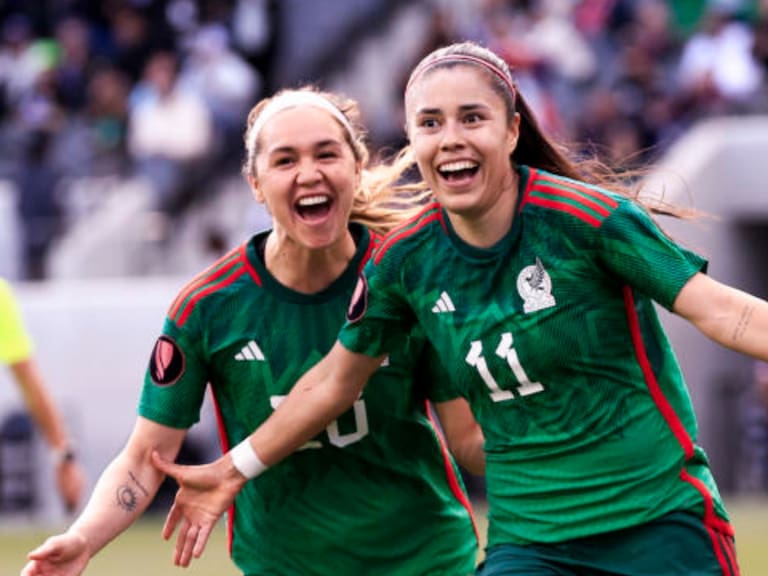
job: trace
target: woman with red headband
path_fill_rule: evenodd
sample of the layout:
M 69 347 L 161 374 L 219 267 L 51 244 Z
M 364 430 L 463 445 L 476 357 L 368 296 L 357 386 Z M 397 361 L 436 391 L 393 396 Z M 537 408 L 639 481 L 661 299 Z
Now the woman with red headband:
M 195 540 L 194 526 L 203 525 L 252 477 L 273 466 L 354 401 L 396 336 L 421 326 L 451 377 L 441 390 L 442 400 L 467 398 L 483 431 L 489 511 L 488 546 L 481 576 L 738 575 L 733 531 L 704 453 L 696 441 L 696 419 L 683 377 L 655 311 L 655 302 L 686 319 L 714 342 L 757 358 L 768 359 L 768 303 L 706 276 L 706 260 L 671 241 L 618 178 L 607 178 L 597 165 L 571 160 L 541 132 L 504 62 L 489 50 L 467 42 L 436 50 L 413 71 L 405 96 L 408 134 L 421 174 L 436 198 L 420 214 L 385 238 L 363 271 L 338 339 L 330 353 L 300 380 L 282 406 L 250 437 L 212 465 L 191 469 L 154 461 L 184 484 L 168 520 L 170 528 L 185 518 L 180 538 Z

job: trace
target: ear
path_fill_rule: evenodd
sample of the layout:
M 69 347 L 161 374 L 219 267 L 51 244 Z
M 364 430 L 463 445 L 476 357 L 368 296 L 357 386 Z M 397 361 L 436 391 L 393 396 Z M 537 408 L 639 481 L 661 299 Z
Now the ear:
M 508 150 L 510 157 L 512 153 L 513 153 L 517 146 L 519 136 L 520 124 L 520 113 L 515 113 L 508 127 L 507 136 L 506 142 Z
M 257 202 L 261 203 L 265 203 L 264 197 L 258 185 L 258 179 L 252 175 L 250 173 L 247 177 L 247 181 L 251 189 L 252 194 Z

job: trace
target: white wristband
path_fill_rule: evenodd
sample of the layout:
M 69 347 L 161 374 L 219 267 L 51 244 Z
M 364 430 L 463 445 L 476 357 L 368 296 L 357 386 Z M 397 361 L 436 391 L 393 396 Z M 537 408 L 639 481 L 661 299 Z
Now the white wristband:
M 255 478 L 269 467 L 263 463 L 258 456 L 251 445 L 248 437 L 229 451 L 229 453 L 235 467 L 242 475 L 249 479 Z

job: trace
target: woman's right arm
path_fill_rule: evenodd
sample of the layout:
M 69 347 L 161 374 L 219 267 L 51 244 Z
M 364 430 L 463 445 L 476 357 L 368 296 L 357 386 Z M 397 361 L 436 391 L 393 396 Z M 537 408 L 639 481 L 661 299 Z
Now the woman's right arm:
M 76 576 L 83 572 L 90 558 L 131 525 L 149 505 L 156 494 L 165 476 L 152 465 L 151 456 L 155 450 L 168 460 L 174 461 L 187 431 L 167 427 L 139 417 L 132 433 L 124 448 L 102 473 L 83 512 L 65 533 L 48 538 L 42 545 L 28 554 L 29 561 L 20 576 Z
M 352 406 L 360 395 L 368 379 L 381 364 L 382 359 L 351 352 L 337 341 L 331 351 L 319 362 L 299 379 L 288 395 L 271 416 L 242 443 L 248 442 L 259 461 L 268 466 L 276 464 L 323 430 L 332 421 Z M 176 545 L 175 564 L 186 567 L 192 558 L 200 556 L 216 521 L 231 505 L 239 491 L 248 480 L 235 465 L 231 450 L 214 462 L 199 466 L 185 466 L 173 464 L 166 458 L 154 458 L 155 465 L 163 472 L 175 478 L 180 487 L 163 530 L 163 537 L 170 538 L 177 526 L 181 523 Z

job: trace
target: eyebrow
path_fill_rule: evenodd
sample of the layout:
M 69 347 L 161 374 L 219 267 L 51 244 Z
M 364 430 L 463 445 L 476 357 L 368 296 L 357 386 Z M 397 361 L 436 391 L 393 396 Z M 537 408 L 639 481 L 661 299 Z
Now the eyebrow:
M 339 140 L 333 139 L 325 139 L 313 144 L 312 149 L 319 149 L 336 146 L 342 146 L 343 142 Z M 295 146 L 285 145 L 268 150 L 269 155 L 284 153 L 291 153 L 295 152 L 297 148 Z
M 463 112 L 472 111 L 479 109 L 487 109 L 490 107 L 486 104 L 480 103 L 471 103 L 469 104 L 464 104 L 459 106 L 459 112 Z M 438 108 L 423 108 L 419 110 L 418 109 L 417 114 L 422 115 L 433 115 L 442 113 L 442 109 Z

